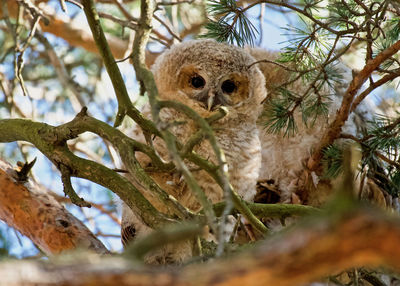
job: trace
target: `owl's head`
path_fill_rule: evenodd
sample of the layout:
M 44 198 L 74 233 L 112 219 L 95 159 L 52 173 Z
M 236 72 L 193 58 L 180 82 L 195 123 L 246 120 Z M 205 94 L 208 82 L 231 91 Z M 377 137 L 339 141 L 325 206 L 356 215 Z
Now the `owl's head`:
M 225 106 L 232 115 L 237 116 L 241 114 L 251 115 L 254 117 L 258 116 L 262 101 L 266 95 L 264 77 L 255 65 L 250 66 L 255 60 L 244 49 L 210 40 L 193 40 L 176 45 L 162 54 L 156 61 L 152 68 L 159 93 L 161 99 L 174 100 L 184 103 L 192 108 L 203 116 L 207 116 L 221 106 Z

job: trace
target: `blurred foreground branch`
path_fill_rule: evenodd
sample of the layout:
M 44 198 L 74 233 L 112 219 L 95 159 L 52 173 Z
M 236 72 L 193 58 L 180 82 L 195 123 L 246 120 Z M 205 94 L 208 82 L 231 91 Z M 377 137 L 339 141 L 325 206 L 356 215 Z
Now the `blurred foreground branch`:
M 179 269 L 142 268 L 132 267 L 128 262 L 121 259 L 115 259 L 94 260 L 70 264 L 49 265 L 44 262 L 5 262 L 0 266 L 1 285 L 163 285 L 256 285 L 298 285 L 319 279 L 325 275 L 342 271 L 352 267 L 365 266 L 388 266 L 400 272 L 400 250 L 397 246 L 400 242 L 400 221 L 371 208 L 355 207 L 353 211 L 347 211 L 341 214 L 322 215 L 317 218 L 305 221 L 294 228 L 279 235 L 274 236 L 250 250 L 241 253 L 230 259 L 219 259 L 212 262 L 200 265 L 191 265 Z

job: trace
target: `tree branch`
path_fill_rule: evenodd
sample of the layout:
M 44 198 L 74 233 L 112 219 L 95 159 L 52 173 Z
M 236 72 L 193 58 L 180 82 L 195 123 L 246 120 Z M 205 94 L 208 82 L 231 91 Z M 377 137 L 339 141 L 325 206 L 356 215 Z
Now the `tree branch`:
M 57 254 L 66 250 L 72 250 L 80 247 L 91 250 L 101 254 L 109 252 L 104 245 L 91 233 L 84 224 L 73 216 L 47 192 L 42 190 L 39 186 L 30 184 L 23 184 L 15 180 L 15 172 L 12 167 L 3 161 L 0 161 L 0 219 L 32 240 L 42 251 L 48 255 Z
M 400 41 L 397 41 L 391 46 L 387 48 L 376 56 L 374 59 L 369 60 L 361 71 L 354 77 L 344 95 L 340 109 L 339 109 L 333 122 L 329 126 L 322 137 L 312 156 L 308 159 L 307 166 L 310 171 L 316 171 L 320 166 L 320 162 L 322 158 L 322 150 L 331 144 L 340 136 L 341 129 L 349 115 L 354 98 L 365 81 L 369 78 L 373 71 L 377 69 L 384 61 L 394 55 L 400 48 Z
M 61 164 L 69 168 L 71 176 L 86 179 L 101 185 L 109 189 L 115 193 L 130 207 L 136 211 L 146 224 L 152 227 L 156 227 L 173 221 L 157 211 L 141 193 L 138 189 L 130 183 L 128 179 L 108 168 L 98 163 L 89 160 L 83 159 L 73 154 L 68 148 L 66 141 L 75 137 L 82 132 L 72 129 L 66 124 L 56 127 L 45 124 L 23 119 L 6 119 L 0 121 L 0 142 L 26 141 L 32 143 L 37 148 L 59 168 Z M 83 117 L 85 112 L 81 112 L 77 117 Z
M 95 262 L 80 262 L 74 261 L 70 264 L 47 266 L 46 262 L 5 262 L 1 264 L 0 273 L 3 285 L 78 285 L 82 286 L 87 285 L 156 285 L 160 286 L 221 285 L 239 286 L 246 285 L 277 285 L 284 286 L 301 285 L 317 280 L 324 276 L 351 268 L 364 266 L 369 267 L 388 266 L 396 271 L 400 271 L 400 223 L 399 219 L 390 218 L 374 209 L 357 208 L 351 212 L 343 214 L 322 215 L 312 220 L 306 221 L 292 229 L 267 240 L 250 250 L 237 254 L 226 259 L 218 259 L 208 263 L 192 265 L 182 268 L 139 268 L 130 266 L 120 259 L 105 259 Z M 29 270 L 30 276 L 23 275 Z
M 384 76 L 377 81 L 370 84 L 370 86 L 357 96 L 352 104 L 351 108 L 350 113 L 354 111 L 357 107 L 373 90 L 382 85 L 400 76 L 400 69 L 396 69 L 396 70 Z
M 202 204 L 211 227 L 215 228 L 214 218 L 215 216 L 210 204 L 199 186 L 192 176 L 179 154 L 178 149 L 179 145 L 174 137 L 169 131 L 165 129 L 159 117 L 160 108 L 167 107 L 177 109 L 198 122 L 199 126 L 206 134 L 207 138 L 212 146 L 216 155 L 218 163 L 217 168 L 220 170 L 213 169 L 214 177 L 223 190 L 225 198 L 227 202 L 225 213 L 229 213 L 231 209 L 231 202 L 233 201 L 235 205 L 254 226 L 262 233 L 267 233 L 266 227 L 256 218 L 233 190 L 227 178 L 227 170 L 224 156 L 220 149 L 216 144 L 216 140 L 210 127 L 206 121 L 195 112 L 186 106 L 177 102 L 167 101 L 159 101 L 157 87 L 155 83 L 153 74 L 147 68 L 144 63 L 145 61 L 145 48 L 152 28 L 151 23 L 152 18 L 155 7 L 154 6 L 153 0 L 141 0 L 141 11 L 138 30 L 135 36 L 132 59 L 138 80 L 143 84 L 148 94 L 152 117 L 157 127 L 161 130 L 161 134 L 167 145 L 167 147 L 174 162 L 185 177 L 186 181 L 191 189 Z
M 118 102 L 118 112 L 116 117 L 115 126 L 119 126 L 127 112 L 128 108 L 134 115 L 134 119 L 139 125 L 142 121 L 147 121 L 138 110 L 133 105 L 129 97 L 122 75 L 112 54 L 100 23 L 100 19 L 95 7 L 93 0 L 82 0 L 85 14 L 98 50 L 104 62 L 108 74 L 111 80 Z M 142 127 L 148 126 L 146 124 Z
M 257 203 L 245 202 L 247 206 L 253 214 L 259 218 L 284 218 L 294 216 L 301 216 L 315 214 L 321 212 L 321 210 L 312 206 L 291 204 L 267 204 Z M 224 202 L 213 205 L 215 211 L 218 216 L 222 213 L 224 206 Z
M 171 170 L 173 166 L 163 163 L 153 149 L 146 145 L 136 141 L 123 134 L 122 132 L 114 128 L 103 122 L 91 117 L 84 113 L 73 120 L 60 126 L 59 129 L 65 129 L 64 133 L 68 134 L 70 132 L 76 133 L 76 134 L 88 131 L 96 134 L 109 142 L 117 149 L 119 154 L 125 154 L 121 157 L 124 164 L 132 174 L 137 178 L 139 182 L 146 186 L 146 188 L 156 194 L 163 203 L 168 209 L 171 214 L 174 214 L 181 218 L 187 219 L 195 217 L 194 216 L 191 211 L 182 206 L 176 199 L 164 191 L 141 167 L 135 156 L 135 152 L 139 151 L 147 155 L 151 159 L 154 166 L 160 170 Z

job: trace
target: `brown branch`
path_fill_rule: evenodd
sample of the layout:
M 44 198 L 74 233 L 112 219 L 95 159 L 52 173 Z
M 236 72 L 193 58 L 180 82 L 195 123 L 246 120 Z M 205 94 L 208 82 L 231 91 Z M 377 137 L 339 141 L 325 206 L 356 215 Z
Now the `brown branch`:
M 3 161 L 0 161 L 0 219 L 9 225 L 28 237 L 44 252 L 48 255 L 57 254 L 63 251 L 75 249 L 81 247 L 92 250 L 98 253 L 107 253 L 108 251 L 102 243 L 89 231 L 84 224 L 73 216 L 48 193 L 37 186 L 23 184 L 15 180 L 13 175 L 15 172 L 12 167 Z
M 278 236 L 273 237 L 251 249 L 226 259 L 218 259 L 209 263 L 192 265 L 182 268 L 135 268 L 119 259 L 106 259 L 95 262 L 79 262 L 75 260 L 70 264 L 46 266 L 46 262 L 4 262 L 0 268 L 0 275 L 3 285 L 140 285 L 172 285 L 176 286 L 189 285 L 228 285 L 232 286 L 253 285 L 277 285 L 284 286 L 301 285 L 319 279 L 324 276 L 351 268 L 363 266 L 376 267 L 384 265 L 392 268 L 396 271 L 400 271 L 400 224 L 399 219 L 388 218 L 381 213 L 369 209 L 363 208 L 339 217 L 338 215 L 322 216 L 306 222 Z M 30 276 L 23 275 L 29 270 Z
M 377 69 L 384 61 L 394 55 L 400 48 L 400 41 L 398 41 L 380 53 L 375 58 L 368 61 L 364 67 L 353 79 L 345 93 L 343 99 L 341 106 L 337 113 L 335 118 L 323 135 L 318 145 L 313 154 L 309 159 L 307 165 L 308 169 L 315 172 L 320 166 L 320 162 L 322 158 L 322 150 L 334 142 L 335 139 L 339 138 L 342 127 L 348 118 L 354 98 L 365 81 L 369 78 L 373 71 Z
M 396 69 L 395 71 L 388 74 L 384 76 L 377 81 L 372 83 L 368 88 L 364 90 L 361 94 L 356 97 L 353 103 L 351 108 L 350 113 L 354 111 L 357 107 L 373 90 L 382 85 L 400 76 L 400 69 Z

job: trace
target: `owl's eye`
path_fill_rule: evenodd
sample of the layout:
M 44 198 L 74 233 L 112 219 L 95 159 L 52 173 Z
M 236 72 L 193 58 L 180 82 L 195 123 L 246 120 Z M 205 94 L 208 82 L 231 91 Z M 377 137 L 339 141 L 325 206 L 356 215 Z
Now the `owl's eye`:
M 203 88 L 205 86 L 205 82 L 204 78 L 198 75 L 194 76 L 193 76 L 190 81 L 191 85 L 195 88 Z
M 230 80 L 227 80 L 223 82 L 221 88 L 224 93 L 228 93 L 229 94 L 235 91 L 237 87 L 234 81 Z

